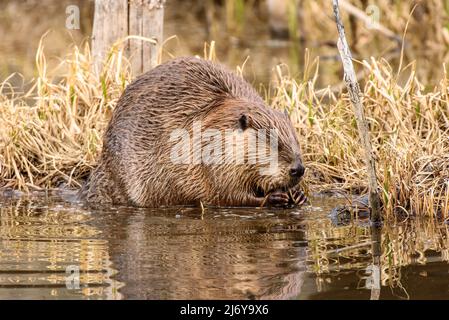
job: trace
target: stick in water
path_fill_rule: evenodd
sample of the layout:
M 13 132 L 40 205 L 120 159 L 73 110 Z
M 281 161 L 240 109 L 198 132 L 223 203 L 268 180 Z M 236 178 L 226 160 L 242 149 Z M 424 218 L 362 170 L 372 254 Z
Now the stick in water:
M 371 220 L 374 223 L 380 223 L 381 219 L 381 209 L 380 200 L 377 188 L 376 166 L 374 157 L 372 151 L 370 136 L 367 123 L 365 117 L 361 97 L 360 88 L 357 80 L 352 61 L 352 57 L 345 35 L 344 27 L 340 17 L 338 0 L 333 0 L 333 9 L 336 21 L 339 36 L 338 43 L 337 43 L 344 69 L 344 79 L 354 111 L 357 123 L 359 133 L 365 153 L 365 160 L 367 168 L 369 191 L 369 197 Z

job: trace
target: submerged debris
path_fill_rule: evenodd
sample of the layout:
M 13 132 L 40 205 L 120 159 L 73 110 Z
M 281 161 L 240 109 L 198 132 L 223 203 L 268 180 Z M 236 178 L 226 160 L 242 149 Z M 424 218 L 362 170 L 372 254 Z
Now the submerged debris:
M 365 219 L 369 218 L 370 213 L 369 208 L 369 195 L 363 195 L 351 200 L 350 203 L 343 205 L 339 205 L 332 209 L 329 216 L 335 225 L 346 224 L 356 217 L 361 219 Z

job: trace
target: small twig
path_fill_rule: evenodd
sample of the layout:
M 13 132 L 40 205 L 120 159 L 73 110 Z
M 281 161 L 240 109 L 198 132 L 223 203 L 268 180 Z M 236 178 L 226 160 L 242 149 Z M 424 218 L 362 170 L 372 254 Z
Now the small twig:
M 343 252 L 346 251 L 363 247 L 372 245 L 373 242 L 371 241 L 367 241 L 365 242 L 364 242 L 354 245 L 341 248 L 338 248 L 333 250 L 329 250 L 325 252 L 326 255 L 333 254 L 338 254 Z
M 266 195 L 263 200 L 261 205 L 260 206 L 262 209 L 264 207 L 267 200 L 270 195 L 270 193 Z
M 205 211 L 205 208 L 202 202 L 203 201 L 200 201 L 201 213 L 201 219 L 203 219 Z

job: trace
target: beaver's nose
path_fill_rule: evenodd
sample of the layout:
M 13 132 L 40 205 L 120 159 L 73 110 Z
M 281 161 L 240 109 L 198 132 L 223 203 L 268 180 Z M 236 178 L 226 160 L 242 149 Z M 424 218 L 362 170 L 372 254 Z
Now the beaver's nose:
M 292 177 L 299 178 L 303 176 L 305 171 L 305 167 L 301 164 L 300 164 L 290 169 L 290 174 Z

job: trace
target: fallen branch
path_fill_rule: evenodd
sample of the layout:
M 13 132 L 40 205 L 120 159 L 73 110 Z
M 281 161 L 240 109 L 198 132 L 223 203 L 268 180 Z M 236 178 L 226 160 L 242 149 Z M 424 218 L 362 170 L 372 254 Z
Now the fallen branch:
M 373 21 L 371 17 L 366 14 L 366 13 L 345 0 L 341 0 L 341 7 L 351 15 L 355 16 L 357 19 L 362 20 L 365 24 L 370 25 L 372 29 L 376 30 L 382 33 L 389 38 L 393 39 L 399 43 L 402 43 L 402 38 L 398 35 L 378 22 L 377 21 Z

